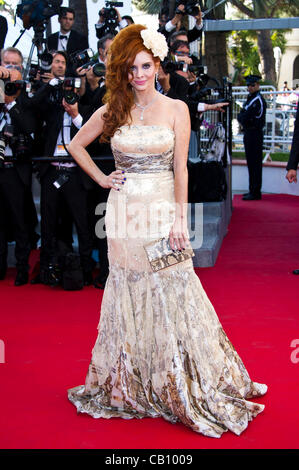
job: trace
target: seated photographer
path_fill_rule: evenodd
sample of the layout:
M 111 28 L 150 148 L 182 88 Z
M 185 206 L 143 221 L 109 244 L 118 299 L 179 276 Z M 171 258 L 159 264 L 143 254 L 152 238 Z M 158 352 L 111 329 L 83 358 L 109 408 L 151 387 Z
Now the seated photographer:
M 30 159 L 32 150 L 32 139 L 31 135 L 35 130 L 35 118 L 31 109 L 24 109 L 20 95 L 25 84 L 22 80 L 21 72 L 15 69 L 7 69 L 10 76 L 4 79 L 4 104 L 1 104 L 0 121 L 0 195 L 1 199 L 0 210 L 0 281 L 5 278 L 7 267 L 7 246 L 9 221 L 12 227 L 15 250 L 17 273 L 15 280 L 15 285 L 20 286 L 28 283 L 29 257 L 31 249 L 30 240 L 30 226 L 27 213 L 28 195 L 31 191 L 32 167 Z M 15 156 L 16 162 L 10 159 Z
M 78 78 L 65 79 L 66 59 L 64 52 L 57 52 L 53 58 L 51 73 L 43 79 L 47 81 L 34 95 L 30 101 L 33 106 L 44 113 L 45 127 L 45 140 L 44 157 L 54 156 L 56 161 L 42 163 L 38 166 L 41 185 L 41 236 L 42 240 L 41 249 L 41 281 L 45 283 L 59 283 L 59 271 L 57 251 L 57 226 L 59 210 L 62 201 L 68 206 L 77 230 L 81 263 L 85 286 L 92 283 L 92 271 L 94 263 L 91 257 L 92 253 L 92 237 L 88 221 L 88 211 L 87 202 L 88 190 L 92 187 L 93 181 L 73 162 L 63 162 L 63 157 L 68 156 L 67 147 L 70 141 L 81 126 L 83 118 L 78 100 Z M 53 279 L 53 266 L 57 272 L 57 276 Z M 61 156 L 62 162 L 57 161 Z M 54 79 L 49 78 L 54 75 Z
M 167 40 L 172 32 L 181 30 L 181 25 L 182 19 L 185 14 L 189 14 L 195 18 L 196 22 L 195 26 L 190 30 L 186 31 L 189 43 L 194 41 L 200 38 L 202 34 L 202 15 L 200 7 L 195 5 L 198 2 L 186 1 L 184 6 L 183 2 L 179 4 L 175 11 L 175 16 L 170 20 L 165 23 L 162 18 L 166 16 L 166 10 L 161 10 L 161 20 L 158 21 L 160 25 L 158 31 L 163 33 Z
M 107 34 L 111 34 L 115 36 L 118 31 L 128 26 L 127 20 L 122 18 L 117 8 L 113 7 L 103 7 L 99 12 L 99 19 L 96 25 L 95 23 L 96 35 L 99 40 L 100 39 Z M 108 4 L 113 2 L 107 2 Z

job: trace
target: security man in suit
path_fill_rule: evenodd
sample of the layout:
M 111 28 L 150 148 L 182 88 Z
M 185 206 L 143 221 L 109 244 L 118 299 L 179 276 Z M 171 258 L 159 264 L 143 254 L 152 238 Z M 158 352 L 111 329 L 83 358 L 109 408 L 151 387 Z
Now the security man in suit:
M 65 51 L 69 55 L 75 52 L 83 50 L 89 48 L 88 42 L 88 38 L 82 35 L 76 31 L 72 29 L 75 21 L 75 13 L 74 9 L 66 7 L 61 7 L 59 16 L 58 20 L 60 24 L 60 31 L 50 35 L 47 41 L 48 51 Z
M 296 115 L 294 131 L 292 143 L 291 150 L 287 166 L 286 168 L 287 172 L 286 177 L 290 184 L 293 182 L 297 183 L 297 169 L 299 162 L 299 108 L 298 106 Z M 299 269 L 294 269 L 293 274 L 299 275 Z
M 41 281 L 47 283 L 49 269 L 57 264 L 57 227 L 59 208 L 62 202 L 66 203 L 74 221 L 78 234 L 79 250 L 85 285 L 89 285 L 93 282 L 92 275 L 93 261 L 91 257 L 92 253 L 92 237 L 89 229 L 87 213 L 87 198 L 88 190 L 92 185 L 92 180 L 73 162 L 54 162 L 41 163 L 39 169 L 41 185 L 41 236 L 42 240 L 41 251 Z M 67 103 L 65 99 L 55 98 L 59 90 L 56 83 L 58 78 L 64 78 L 66 67 L 66 55 L 62 52 L 57 52 L 53 57 L 51 73 L 55 78 L 43 84 L 31 99 L 31 105 L 40 111 L 44 110 L 45 122 L 45 141 L 44 156 L 48 157 L 53 156 L 57 158 L 68 155 L 66 148 L 72 138 L 82 125 L 83 120 L 77 101 L 74 105 Z
M 249 192 L 243 195 L 243 200 L 261 200 L 262 175 L 263 145 L 263 129 L 265 125 L 266 107 L 267 107 L 266 103 L 259 90 L 260 88 L 259 82 L 262 78 L 257 75 L 249 75 L 245 77 L 249 93 L 243 108 L 238 116 L 238 121 L 242 126 L 244 134 L 244 145 L 249 175 Z
M 5 104 L 0 115 L 0 128 L 2 144 L 0 175 L 0 196 L 1 200 L 0 209 L 0 281 L 5 278 L 7 267 L 7 233 L 8 221 L 12 224 L 13 232 L 13 238 L 16 242 L 15 249 L 17 272 L 14 285 L 19 286 L 28 283 L 29 257 L 31 249 L 30 244 L 30 227 L 26 218 L 26 193 L 31 189 L 32 173 L 32 166 L 30 160 L 32 148 L 32 139 L 31 135 L 35 130 L 36 124 L 34 115 L 30 109 L 25 109 L 22 100 L 21 89 L 11 96 L 5 95 Z M 9 73 L 9 82 L 15 82 L 22 79 L 21 72 L 15 69 L 7 69 Z M 10 161 L 10 157 L 17 157 L 17 161 Z

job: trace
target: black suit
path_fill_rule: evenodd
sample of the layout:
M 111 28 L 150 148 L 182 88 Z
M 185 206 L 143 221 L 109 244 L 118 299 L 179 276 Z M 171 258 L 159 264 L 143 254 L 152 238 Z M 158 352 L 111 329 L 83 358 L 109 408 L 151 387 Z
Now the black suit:
M 8 28 L 7 22 L 6 18 L 1 15 L 0 16 L 0 50 L 4 47 L 5 39 L 7 34 Z
M 111 147 L 109 144 L 100 143 L 98 138 L 87 147 L 87 150 L 91 157 L 96 156 L 111 156 L 111 158 L 95 162 L 102 172 L 107 175 L 116 170 Z M 106 203 L 109 195 L 110 189 L 103 188 L 99 185 L 95 184 L 91 192 L 89 190 L 89 205 L 88 203 L 90 225 L 92 233 L 95 233 L 95 227 L 99 220 L 99 216 L 95 216 L 95 208 L 100 204 Z M 98 278 L 99 282 L 104 282 L 108 275 L 109 269 L 109 265 L 107 253 L 108 249 L 106 236 L 98 238 L 96 235 L 94 244 L 98 251 L 100 268 Z M 106 90 L 105 86 L 99 87 L 92 91 L 87 87 L 87 96 L 85 97 L 89 102 L 89 106 L 87 106 L 84 117 L 84 122 L 88 120 L 95 111 L 103 105 L 102 100 Z
M 41 262 L 41 268 L 46 269 L 49 264 L 56 264 L 58 261 L 57 256 L 57 232 L 59 216 L 59 210 L 61 204 L 65 204 L 71 214 L 77 230 L 79 242 L 79 249 L 83 271 L 90 272 L 93 265 L 91 257 L 92 253 L 92 236 L 89 229 L 88 220 L 87 198 L 89 189 L 93 186 L 92 180 L 77 166 L 69 170 L 58 171 L 56 167 L 47 162 L 39 164 L 39 172 L 41 184 L 41 233 L 42 239 Z M 45 122 L 45 145 L 43 154 L 47 157 L 53 156 L 55 151 L 57 141 L 59 134 L 62 129 L 65 110 L 62 105 L 55 103 L 51 100 L 51 86 L 47 84 L 40 88 L 32 99 L 32 104 L 41 111 L 44 110 Z M 63 174 L 68 175 L 68 181 L 58 190 L 53 183 Z M 78 130 L 72 123 L 70 132 L 72 139 Z
M 292 170 L 297 170 L 298 165 L 299 161 L 299 107 L 298 107 L 296 115 L 295 125 L 292 143 L 290 155 L 288 163 L 286 168 L 287 170 L 294 169 Z
M 69 38 L 67 42 L 67 46 L 66 50 L 67 54 L 71 54 L 74 52 L 81 51 L 88 48 L 89 46 L 88 42 L 88 38 L 82 35 L 76 31 L 75 30 L 71 30 Z M 52 50 L 57 51 L 60 32 L 57 32 L 50 35 L 47 40 L 47 45 L 50 52 Z
M 27 218 L 29 194 L 32 201 L 31 188 L 32 167 L 30 161 L 22 160 L 22 156 L 18 162 L 11 163 L 7 157 L 6 159 L 9 164 L 4 166 L 0 171 L 0 195 L 1 199 L 0 210 L 0 267 L 6 266 L 8 231 L 8 221 L 12 224 L 13 238 L 16 242 L 15 252 L 17 268 L 24 271 L 29 270 L 28 261 L 30 253 L 30 224 Z M 21 98 L 18 98 L 14 106 L 6 113 L 10 115 L 11 124 L 14 129 L 13 135 L 27 134 L 28 136 L 35 131 L 36 126 L 35 118 L 31 110 L 22 108 Z M 13 151 L 16 149 L 12 146 Z
M 263 148 L 263 129 L 265 125 L 266 108 L 267 106 L 265 101 L 260 92 L 256 90 L 256 92 L 248 94 L 247 100 L 237 118 L 242 126 L 244 134 L 244 145 L 249 175 L 249 190 L 250 194 L 256 197 L 260 197 L 262 184 L 262 170 Z

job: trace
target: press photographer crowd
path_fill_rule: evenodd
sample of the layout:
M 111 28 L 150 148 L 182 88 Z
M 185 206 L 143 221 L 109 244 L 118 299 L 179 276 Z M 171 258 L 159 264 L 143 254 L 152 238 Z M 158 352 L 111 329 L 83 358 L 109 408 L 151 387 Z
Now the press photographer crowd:
M 117 9 L 123 3 L 107 1 L 99 13 L 99 19 L 95 27 L 95 33 L 98 39 L 96 53 L 89 48 L 88 38 L 75 31 L 75 10 L 61 6 L 61 0 L 42 2 L 20 2 L 16 14 L 22 20 L 25 29 L 34 28 L 33 48 L 37 49 L 38 63 L 33 63 L 31 53 L 25 69 L 22 51 L 15 47 L 5 47 L 1 52 L 0 80 L 2 80 L 0 108 L 0 280 L 4 280 L 7 272 L 8 243 L 15 240 L 16 277 L 14 286 L 21 286 L 29 282 L 29 259 L 31 251 L 37 248 L 40 239 L 40 262 L 31 279 L 32 284 L 41 283 L 52 286 L 59 285 L 66 289 L 78 289 L 91 284 L 103 289 L 108 275 L 107 240 L 95 237 L 95 227 L 97 220 L 95 209 L 98 204 L 106 202 L 109 191 L 95 184 L 77 165 L 68 152 L 67 147 L 74 135 L 103 103 L 105 92 L 105 65 L 109 48 L 118 31 L 135 22 L 130 16 L 121 16 Z M 217 99 L 211 100 L 211 89 L 207 85 L 211 78 L 197 57 L 190 53 L 190 42 L 200 39 L 202 32 L 202 15 L 196 1 L 180 0 L 177 4 L 174 16 L 170 18 L 167 10 L 161 10 L 159 16 L 159 31 L 166 36 L 169 46 L 169 56 L 160 64 L 156 86 L 158 91 L 171 98 L 183 100 L 189 108 L 193 130 L 198 131 L 205 110 L 224 111 L 228 98 L 221 93 L 222 85 L 215 83 L 219 91 Z M 96 139 L 87 150 L 104 173 L 110 173 L 115 170 L 110 144 L 101 144 Z M 46 27 L 50 18 L 57 14 L 61 30 L 45 38 Z M 195 26 L 190 30 L 181 29 L 181 23 L 185 14 L 195 17 Z M 32 179 L 34 174 L 40 185 L 40 201 L 36 204 L 32 191 Z M 74 252 L 73 224 L 78 238 L 79 254 Z M 93 257 L 96 249 L 98 253 L 99 270 L 94 278 L 96 263 Z M 40 231 L 38 227 L 37 208 L 40 212 Z

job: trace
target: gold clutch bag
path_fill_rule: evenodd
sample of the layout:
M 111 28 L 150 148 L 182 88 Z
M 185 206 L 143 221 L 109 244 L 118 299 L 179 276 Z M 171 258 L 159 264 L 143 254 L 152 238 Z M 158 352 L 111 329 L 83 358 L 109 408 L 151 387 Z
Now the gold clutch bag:
M 172 250 L 169 243 L 169 239 L 163 238 L 160 239 L 145 245 L 144 246 L 149 262 L 153 271 L 156 272 L 189 259 L 194 256 L 193 248 L 189 247 L 182 251 L 177 250 L 175 251 Z

